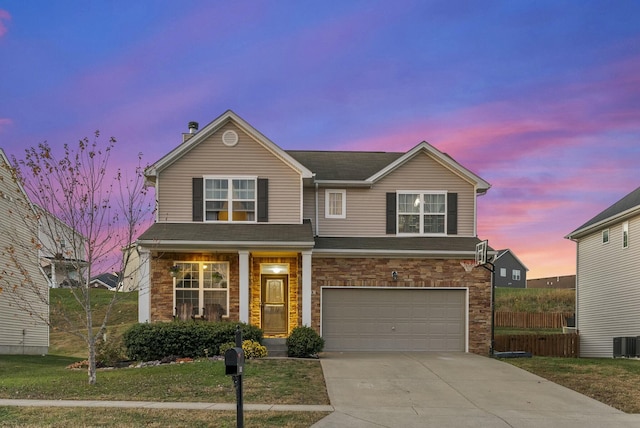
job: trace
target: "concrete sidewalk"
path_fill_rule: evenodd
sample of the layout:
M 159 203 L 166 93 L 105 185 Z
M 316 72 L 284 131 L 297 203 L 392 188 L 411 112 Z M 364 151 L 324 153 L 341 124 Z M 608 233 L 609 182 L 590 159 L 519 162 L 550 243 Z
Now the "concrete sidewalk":
M 420 427 L 457 428 L 462 427 L 529 428 L 537 427 L 554 428 L 640 428 L 640 415 L 630 415 L 525 371 L 502 361 L 472 354 L 454 353 L 324 353 L 321 360 L 330 400 L 336 411 L 312 426 L 316 428 L 335 427 L 369 428 L 392 427 Z
M 88 400 L 40 400 L 18 399 L 0 399 L 0 406 L 46 407 L 76 407 L 99 408 L 131 408 L 164 409 L 204 410 L 225 411 L 236 411 L 236 403 L 179 402 L 158 402 L 136 401 L 110 401 Z M 279 411 L 294 412 L 303 411 L 334 412 L 333 406 L 327 405 L 283 405 L 261 404 L 244 404 L 243 409 L 246 411 Z

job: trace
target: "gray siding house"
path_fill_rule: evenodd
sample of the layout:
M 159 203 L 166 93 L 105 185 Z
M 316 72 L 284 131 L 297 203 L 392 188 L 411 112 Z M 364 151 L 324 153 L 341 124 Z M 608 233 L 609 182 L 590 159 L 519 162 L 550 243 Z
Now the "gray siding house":
M 580 351 L 582 357 L 613 357 L 613 338 L 624 336 L 640 336 L 640 233 L 640 188 L 638 188 L 582 225 L 565 237 L 577 243 L 576 318 L 576 326 L 580 333 Z
M 493 262 L 495 267 L 495 287 L 526 288 L 527 282 L 526 274 L 528 269 L 510 249 L 506 249 L 502 250 L 499 250 L 497 255 Z
M 313 328 L 325 338 L 325 350 L 467 351 L 487 355 L 490 345 L 491 297 L 490 274 L 484 269 L 465 270 L 466 261 L 473 260 L 477 242 L 477 197 L 490 189 L 488 183 L 425 141 L 404 152 L 383 152 L 307 151 L 282 149 L 233 112 L 227 111 L 200 130 L 192 126 L 192 132 L 144 172 L 149 183 L 155 187 L 157 206 L 155 223 L 140 235 L 136 243 L 141 259 L 139 322 L 157 322 L 184 319 L 241 321 L 260 327 L 266 338 L 286 338 L 294 327 L 305 325 Z

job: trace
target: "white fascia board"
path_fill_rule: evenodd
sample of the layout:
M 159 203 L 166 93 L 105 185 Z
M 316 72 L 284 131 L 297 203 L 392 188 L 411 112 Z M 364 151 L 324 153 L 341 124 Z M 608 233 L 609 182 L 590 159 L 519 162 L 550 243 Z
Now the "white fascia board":
M 424 151 L 433 156 L 435 160 L 470 183 L 474 185 L 479 193 L 485 193 L 491 186 L 490 184 L 472 172 L 461 165 L 450 157 L 444 154 L 425 141 L 423 141 L 410 150 L 402 156 L 377 173 L 367 179 L 366 181 L 375 182 L 394 170 L 412 158 L 420 152 Z
M 274 155 L 292 168 L 300 173 L 303 178 L 312 178 L 312 172 L 289 155 L 287 153 L 231 110 L 227 111 L 207 125 L 187 141 L 181 144 L 151 166 L 145 171 L 145 175 L 150 180 L 158 174 L 158 172 L 170 165 L 211 135 L 217 131 L 228 122 L 232 121 L 244 131 L 255 139 Z
M 513 256 L 516 261 L 527 271 L 529 271 L 529 269 L 524 264 L 516 255 L 513 251 L 507 248 L 507 249 L 504 250 L 502 254 L 500 254 L 499 253 L 499 251 L 495 254 L 499 254 L 500 255 L 498 255 L 494 261 L 495 262 L 496 261 L 504 255 L 504 254 L 509 253 Z
M 571 240 L 576 240 L 590 234 L 598 231 L 604 227 L 608 227 L 612 225 L 616 224 L 636 215 L 640 214 L 640 206 L 637 206 L 622 212 L 593 224 L 583 228 L 575 231 L 569 234 L 563 238 Z
M 304 242 L 272 241 L 228 241 L 220 242 L 165 240 L 138 240 L 138 246 L 147 248 L 151 250 L 156 249 L 168 251 L 170 250 L 193 251 L 204 249 L 214 249 L 218 251 L 236 251 L 240 249 L 254 248 L 303 249 L 310 249 L 315 245 L 315 241 Z

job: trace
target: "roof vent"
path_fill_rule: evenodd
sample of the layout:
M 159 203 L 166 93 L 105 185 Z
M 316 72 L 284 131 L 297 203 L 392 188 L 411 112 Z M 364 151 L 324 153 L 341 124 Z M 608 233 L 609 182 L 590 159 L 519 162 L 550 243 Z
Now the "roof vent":
M 189 133 L 192 134 L 196 133 L 198 131 L 199 127 L 199 126 L 198 122 L 192 121 L 188 123 L 188 125 Z
M 224 132 L 222 136 L 222 140 L 225 145 L 230 147 L 235 146 L 238 142 L 238 135 L 235 131 L 231 130 L 228 130 Z

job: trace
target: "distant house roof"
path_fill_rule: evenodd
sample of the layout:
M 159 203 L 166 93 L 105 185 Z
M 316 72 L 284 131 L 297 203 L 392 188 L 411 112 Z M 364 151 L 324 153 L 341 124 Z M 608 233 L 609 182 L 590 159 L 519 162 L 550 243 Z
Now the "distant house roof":
M 612 223 L 620 221 L 630 216 L 640 212 L 640 187 L 639 187 L 588 221 L 565 237 L 568 239 L 574 239 L 579 238 L 599 228 L 604 227 Z
M 498 250 L 496 258 L 494 261 L 494 263 L 504 255 L 509 252 L 519 264 L 527 271 L 529 271 L 529 269 L 524 264 L 515 254 L 512 250 L 508 249 L 501 249 L 503 250 Z
M 101 286 L 107 289 L 112 290 L 116 289 L 118 286 L 118 275 L 111 273 L 104 273 L 93 277 L 90 281 L 90 287 L 97 287 Z
M 576 275 L 565 275 L 563 276 L 558 276 L 548 277 L 533 279 L 527 279 L 527 288 L 543 288 L 566 289 L 571 289 L 576 287 Z

